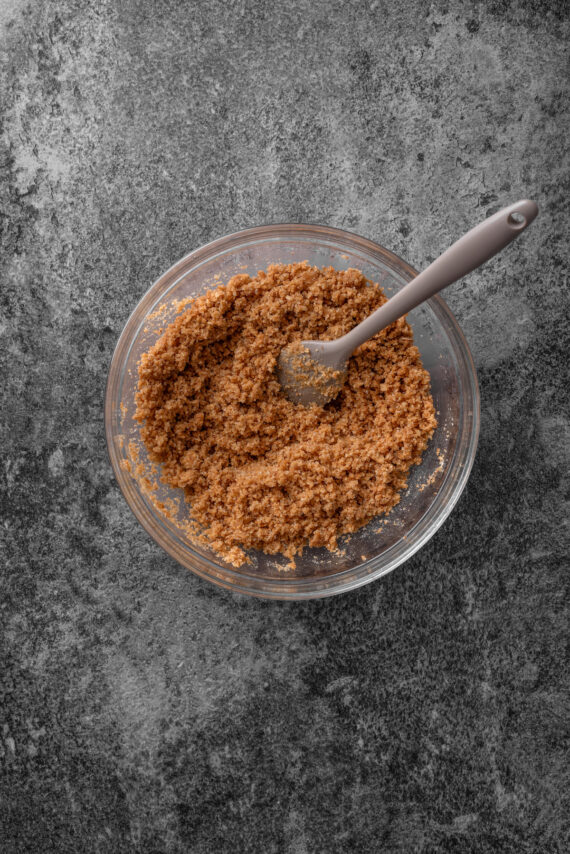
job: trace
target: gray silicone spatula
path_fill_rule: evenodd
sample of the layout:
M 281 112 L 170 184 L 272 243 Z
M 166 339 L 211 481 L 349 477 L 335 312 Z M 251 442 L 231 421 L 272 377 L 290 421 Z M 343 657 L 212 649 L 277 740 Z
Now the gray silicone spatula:
M 344 336 L 332 341 L 304 341 L 297 345 L 285 347 L 278 358 L 278 376 L 287 397 L 294 403 L 324 405 L 335 397 L 341 389 L 346 377 L 348 359 L 357 347 L 426 300 L 484 263 L 515 239 L 537 217 L 538 207 L 534 201 L 523 200 L 503 209 L 469 231 L 386 303 Z

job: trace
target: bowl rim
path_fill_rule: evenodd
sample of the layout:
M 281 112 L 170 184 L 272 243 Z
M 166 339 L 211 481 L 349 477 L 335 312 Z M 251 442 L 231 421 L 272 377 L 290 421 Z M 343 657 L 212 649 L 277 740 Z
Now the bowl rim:
M 104 416 L 107 452 L 116 481 L 133 515 L 155 542 L 181 565 L 200 577 L 225 589 L 264 599 L 299 601 L 337 595 L 360 587 L 391 572 L 410 558 L 425 545 L 443 524 L 456 505 L 466 485 L 475 459 L 480 427 L 480 396 L 475 365 L 466 339 L 455 317 L 441 296 L 437 295 L 427 301 L 451 341 L 456 358 L 461 357 L 465 364 L 472 414 L 467 442 L 464 446 L 458 473 L 454 480 L 449 473 L 431 504 L 409 532 L 407 546 L 381 566 L 373 566 L 386 552 L 371 558 L 361 564 L 333 575 L 316 578 L 258 578 L 241 571 L 224 567 L 201 554 L 196 554 L 196 562 L 188 559 L 193 552 L 188 546 L 178 547 L 167 528 L 162 532 L 155 527 L 160 517 L 153 516 L 154 527 L 149 519 L 147 506 L 133 486 L 133 479 L 122 470 L 114 441 L 113 426 L 114 393 L 123 366 L 150 309 L 159 297 L 165 297 L 181 277 L 175 274 L 192 263 L 193 268 L 223 252 L 262 240 L 271 236 L 277 242 L 307 232 L 310 239 L 327 237 L 357 245 L 367 252 L 377 256 L 400 275 L 407 275 L 410 279 L 418 275 L 418 271 L 395 253 L 376 242 L 350 231 L 315 223 L 286 223 L 280 222 L 254 226 L 215 239 L 186 254 L 160 275 L 137 302 L 124 325 L 110 360 L 105 391 Z M 212 569 L 211 574 L 198 565 L 198 560 Z M 403 543 L 400 538 L 387 551 L 391 551 Z M 419 535 L 411 542 L 411 533 L 419 530 Z M 354 577 L 354 573 L 366 567 L 371 567 Z M 459 440 L 453 456 L 461 449 Z

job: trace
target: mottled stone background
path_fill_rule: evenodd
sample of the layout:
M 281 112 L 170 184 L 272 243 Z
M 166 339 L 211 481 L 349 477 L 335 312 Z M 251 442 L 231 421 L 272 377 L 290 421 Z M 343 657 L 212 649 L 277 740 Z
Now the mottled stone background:
M 149 0 L 0 0 L 3 147 L 1 157 L 2 546 L 0 610 L 0 848 L 1 852 L 145 852 L 335 854 L 339 852 L 565 852 L 570 851 L 568 605 L 569 310 L 568 5 L 562 0 L 463 2 L 296 0 L 289 2 Z M 339 598 L 299 605 L 253 601 L 215 589 L 175 564 L 141 530 L 118 491 L 107 460 L 102 419 L 103 392 L 112 350 L 130 311 L 158 274 L 187 252 L 226 233 L 266 221 L 317 221 L 348 228 L 377 240 L 420 267 L 486 214 L 525 195 L 539 201 L 541 216 L 524 237 L 445 296 L 467 334 L 478 367 L 482 397 L 482 437 L 471 481 L 455 512 L 422 552 L 384 580 Z

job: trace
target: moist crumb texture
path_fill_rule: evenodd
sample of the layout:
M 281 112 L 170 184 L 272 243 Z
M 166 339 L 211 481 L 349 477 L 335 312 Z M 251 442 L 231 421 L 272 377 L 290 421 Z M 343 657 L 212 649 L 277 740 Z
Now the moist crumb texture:
M 336 549 L 339 536 L 356 530 L 376 516 L 384 514 L 398 502 L 411 466 L 418 463 L 436 426 L 428 373 L 423 367 L 408 323 L 402 318 L 361 346 L 350 360 L 346 382 L 337 398 L 324 407 L 294 405 L 285 396 L 276 377 L 276 363 L 283 346 L 306 339 L 332 340 L 344 334 L 386 301 L 383 291 L 354 269 L 342 271 L 300 263 L 272 266 L 253 277 L 241 275 L 195 299 L 140 360 L 136 418 L 142 423 L 141 434 L 151 460 L 160 464 L 164 483 L 184 490 L 192 519 L 213 549 L 236 566 L 246 561 L 245 548 L 293 557 L 308 546 Z

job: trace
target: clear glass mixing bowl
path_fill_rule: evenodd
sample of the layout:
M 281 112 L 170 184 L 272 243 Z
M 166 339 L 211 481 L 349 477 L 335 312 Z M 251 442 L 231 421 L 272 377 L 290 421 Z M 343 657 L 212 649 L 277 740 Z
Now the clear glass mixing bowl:
M 467 481 L 475 456 L 479 427 L 479 398 L 476 374 L 467 343 L 452 313 L 440 297 L 434 297 L 408 315 L 424 365 L 429 372 L 439 425 L 420 465 L 412 469 L 407 490 L 390 514 L 343 538 L 338 554 L 321 549 L 306 549 L 291 570 L 283 557 L 251 552 L 251 563 L 238 569 L 222 561 L 215 553 L 190 541 L 181 524 L 188 519 L 188 508 L 179 492 L 160 483 L 140 441 L 138 424 L 134 419 L 138 359 L 156 339 L 157 334 L 180 310 L 179 301 L 214 287 L 238 273 L 254 274 L 272 263 L 308 260 L 313 265 L 345 269 L 353 266 L 382 286 L 389 298 L 416 275 L 416 271 L 398 257 L 372 241 L 335 228 L 310 225 L 282 224 L 256 227 L 223 237 L 189 254 L 161 276 L 140 301 L 127 322 L 113 356 L 106 389 L 105 422 L 109 454 L 117 481 L 133 513 L 153 539 L 182 565 L 219 586 L 266 598 L 308 599 L 341 593 L 363 585 L 393 570 L 423 546 L 448 517 Z

